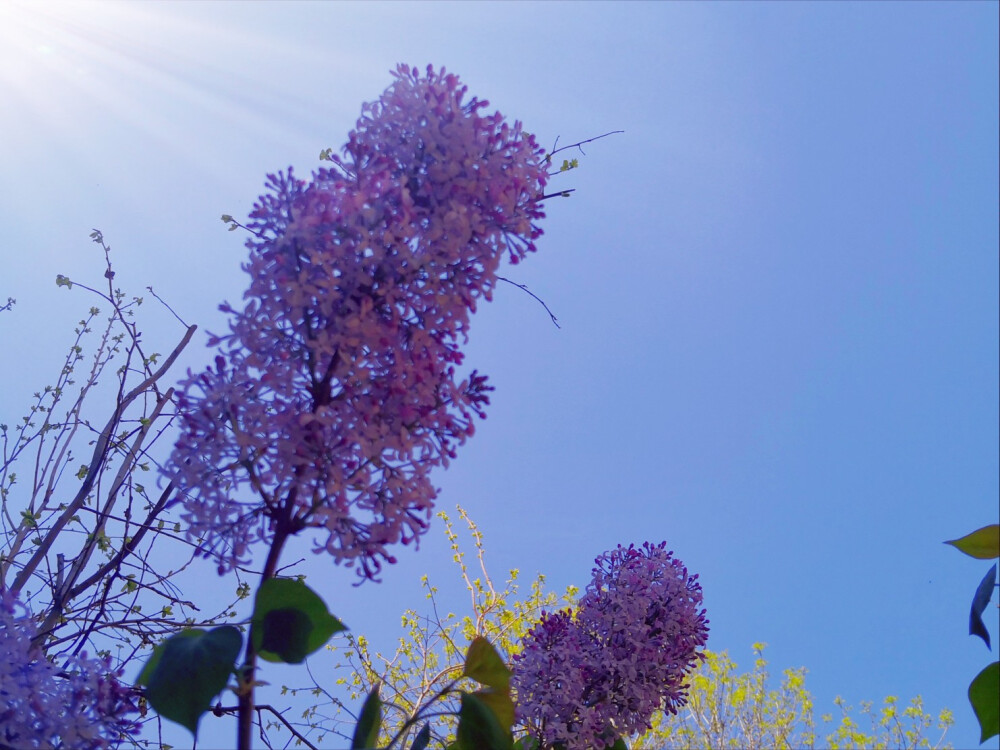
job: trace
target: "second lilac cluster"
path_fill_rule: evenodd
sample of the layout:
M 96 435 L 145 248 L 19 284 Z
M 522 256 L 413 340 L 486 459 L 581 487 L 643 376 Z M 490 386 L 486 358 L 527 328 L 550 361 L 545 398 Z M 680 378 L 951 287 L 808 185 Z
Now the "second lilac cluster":
M 619 546 L 597 558 L 592 580 L 576 610 L 545 614 L 525 637 L 522 652 L 514 656 L 513 685 L 516 692 L 518 721 L 545 747 L 561 746 L 568 750 L 611 747 L 617 739 L 646 731 L 656 710 L 674 713 L 686 702 L 685 678 L 700 659 L 699 649 L 707 643 L 708 627 L 700 583 L 663 544 L 646 543 L 640 548 Z

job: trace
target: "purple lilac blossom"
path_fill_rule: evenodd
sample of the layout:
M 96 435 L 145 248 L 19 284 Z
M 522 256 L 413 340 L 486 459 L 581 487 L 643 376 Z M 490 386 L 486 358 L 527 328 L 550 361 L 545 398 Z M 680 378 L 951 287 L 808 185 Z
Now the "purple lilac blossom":
M 111 671 L 109 659 L 88 659 L 86 653 L 54 663 L 31 642 L 37 633 L 33 616 L 8 592 L 0 592 L 0 747 L 65 749 L 117 747 L 120 740 L 134 734 L 140 728 L 135 720 L 137 712 L 129 691 L 120 681 L 121 672 Z
M 543 617 L 524 638 L 522 652 L 514 656 L 513 685 L 516 693 L 518 721 L 546 747 L 557 746 L 570 750 L 611 747 L 617 739 L 646 731 L 657 709 L 674 715 L 686 701 L 685 677 L 702 657 L 698 650 L 707 643 L 708 626 L 699 583 L 662 543 L 656 546 L 646 542 L 641 549 L 620 547 L 597 557 L 592 580 L 573 615 L 569 610 Z
M 470 98 L 456 76 L 428 67 L 425 75 L 402 65 L 393 73 L 395 80 L 378 101 L 367 105 L 333 168 L 319 170 L 306 182 L 289 173 L 269 176 L 269 189 L 250 213 L 247 270 L 250 280 L 243 309 L 221 306 L 230 315 L 229 332 L 209 342 L 220 347 L 215 366 L 185 379 L 180 392 L 181 434 L 164 472 L 182 488 L 189 536 L 219 562 L 220 573 L 248 561 L 252 544 L 272 539 L 278 523 L 286 535 L 312 526 L 326 536 L 315 545 L 367 578 L 376 578 L 383 561 L 393 563 L 389 545 L 414 541 L 426 530 L 437 491 L 428 477 L 432 468 L 445 465 L 474 430 L 474 416 L 484 417 L 490 388 L 478 373 L 458 375 L 469 318 L 480 298 L 490 300 L 502 254 L 517 262 L 534 249 L 547 174 L 544 153 L 533 137 L 498 114 L 484 114 L 488 102 Z

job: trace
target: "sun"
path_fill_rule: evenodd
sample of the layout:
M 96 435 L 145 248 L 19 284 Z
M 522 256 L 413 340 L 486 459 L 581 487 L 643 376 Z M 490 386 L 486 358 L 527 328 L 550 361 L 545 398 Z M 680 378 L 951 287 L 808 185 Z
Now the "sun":
M 116 63 L 115 41 L 128 33 L 132 14 L 128 5 L 102 2 L 75 3 L 69 2 L 28 2 L 24 0 L 1 0 L 0 5 L 0 97 L 3 102 L 0 117 L 4 124 L 18 130 L 52 126 L 68 111 L 68 106 L 99 89 L 107 67 Z
M 206 71 L 216 50 L 224 50 L 228 38 L 200 21 L 197 13 L 185 15 L 164 4 L 105 1 L 0 0 L 0 131 L 8 144 L 19 144 L 19 152 L 6 155 L 21 169 L 30 171 L 43 151 L 66 167 L 90 173 L 94 182 L 145 149 L 171 150 L 189 162 L 202 162 L 212 157 L 198 152 L 197 145 L 177 136 L 176 117 L 195 114 L 198 107 L 227 111 L 232 102 L 208 87 Z M 100 155 L 94 143 L 107 143 L 110 134 L 115 148 Z M 170 108 L 164 103 L 182 101 L 187 106 Z
M 70 77 L 84 73 L 93 57 L 99 54 L 100 46 L 91 29 L 112 21 L 114 7 L 100 3 L 62 3 L 28 2 L 24 0 L 5 0 L 0 5 L 0 84 L 7 94 L 13 92 L 25 95 L 36 85 L 54 75 Z

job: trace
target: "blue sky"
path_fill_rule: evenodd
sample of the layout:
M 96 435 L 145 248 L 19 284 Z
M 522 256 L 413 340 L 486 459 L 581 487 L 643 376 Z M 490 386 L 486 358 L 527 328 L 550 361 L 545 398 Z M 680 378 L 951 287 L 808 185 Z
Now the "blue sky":
M 561 321 L 557 330 L 533 299 L 508 286 L 475 318 L 467 359 L 497 386 L 489 417 L 439 482 L 441 508 L 462 504 L 484 530 L 492 571 L 543 572 L 554 589 L 586 583 L 594 556 L 619 543 L 665 540 L 702 580 L 712 629 L 709 646 L 750 667 L 752 642 L 765 641 L 774 671 L 804 665 L 820 713 L 840 694 L 850 703 L 921 694 L 929 710 L 955 710 L 954 745 L 976 747 L 979 733 L 964 694 L 969 681 L 993 656 L 966 634 L 968 603 L 985 567 L 940 543 L 998 519 L 998 275 L 998 3 L 372 3 L 202 3 L 7 5 L 0 9 L 0 214 L 3 230 L 0 300 L 13 295 L 19 304 L 0 318 L 2 413 L 16 415 L 53 371 L 89 298 L 54 286 L 55 273 L 96 282 L 102 261 L 87 235 L 98 226 L 112 245 L 121 286 L 141 292 L 149 283 L 188 320 L 221 329 L 217 303 L 242 294 L 242 237 L 226 232 L 219 215 L 245 216 L 270 170 L 314 168 L 321 148 L 341 146 L 363 102 L 379 96 L 396 62 L 443 65 L 546 144 L 574 142 L 620 128 L 626 132 L 586 146 L 580 169 L 559 178 L 574 197 L 552 201 L 538 255 L 506 274 L 541 296 Z M 460 612 L 465 605 L 438 528 L 417 553 L 404 552 L 381 584 L 351 588 L 352 575 L 302 551 L 306 570 L 338 616 L 389 650 L 403 608 L 422 605 L 417 579 L 427 572 Z M 147 337 L 167 349 L 180 332 L 169 314 L 149 310 Z M 193 347 L 185 366 L 197 367 L 209 354 Z

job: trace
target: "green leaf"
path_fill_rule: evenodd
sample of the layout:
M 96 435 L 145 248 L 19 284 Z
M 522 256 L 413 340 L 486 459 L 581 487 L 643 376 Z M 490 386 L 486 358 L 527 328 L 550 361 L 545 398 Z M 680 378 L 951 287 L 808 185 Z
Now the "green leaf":
M 71 290 L 73 283 L 68 277 L 61 275 L 57 275 L 56 280 L 57 287 L 65 286 Z
M 1000 525 L 994 524 L 979 529 L 961 538 L 944 542 L 950 544 L 969 556 L 979 559 L 990 559 L 1000 557 Z
M 507 691 L 502 692 L 486 689 L 471 694 L 485 704 L 492 712 L 500 725 L 509 735 L 514 722 L 515 706 Z
M 365 700 L 352 741 L 351 750 L 361 750 L 365 748 L 375 748 L 377 743 L 381 724 L 381 709 L 382 705 L 379 695 L 379 685 L 377 682 Z
M 301 663 L 309 653 L 308 648 L 308 639 L 313 630 L 313 625 L 308 615 L 300 609 L 291 608 L 268 610 L 261 621 L 259 653 L 263 656 L 267 654 L 275 654 L 284 662 L 294 664 Z
M 251 637 L 254 649 L 263 660 L 299 664 L 310 654 L 322 647 L 334 633 L 347 629 L 337 618 L 331 615 L 322 599 L 302 582 L 296 579 L 272 578 L 264 582 L 257 591 L 251 623 Z
M 160 715 L 185 727 L 196 736 L 199 717 L 210 708 L 212 700 L 225 688 L 242 644 L 242 636 L 235 626 L 222 626 L 209 631 L 185 629 L 165 640 L 157 646 L 137 679 L 138 684 L 146 687 L 146 699 Z
M 969 687 L 968 694 L 970 702 L 979 722 L 981 730 L 981 743 L 1000 733 L 1000 662 L 993 662 L 981 671 L 972 682 Z
M 997 576 L 997 567 L 995 563 L 983 578 L 978 586 L 971 605 L 969 631 L 970 635 L 977 635 L 984 640 L 988 648 L 991 648 L 989 631 L 983 623 L 982 616 L 991 599 Z
M 510 672 L 497 652 L 487 639 L 480 636 L 474 639 L 468 649 L 463 671 L 463 675 L 471 678 L 484 685 L 506 693 L 509 689 Z
M 511 750 L 512 742 L 509 732 L 505 732 L 492 710 L 476 695 L 463 692 L 461 696 L 461 705 L 459 713 L 459 722 L 456 735 L 456 745 L 458 750 Z
M 611 748 L 611 750 L 628 750 L 628 746 L 623 738 L 619 737 Z
M 428 747 L 431 735 L 430 732 L 430 724 L 425 724 L 418 733 L 411 746 L 411 750 L 424 750 Z

